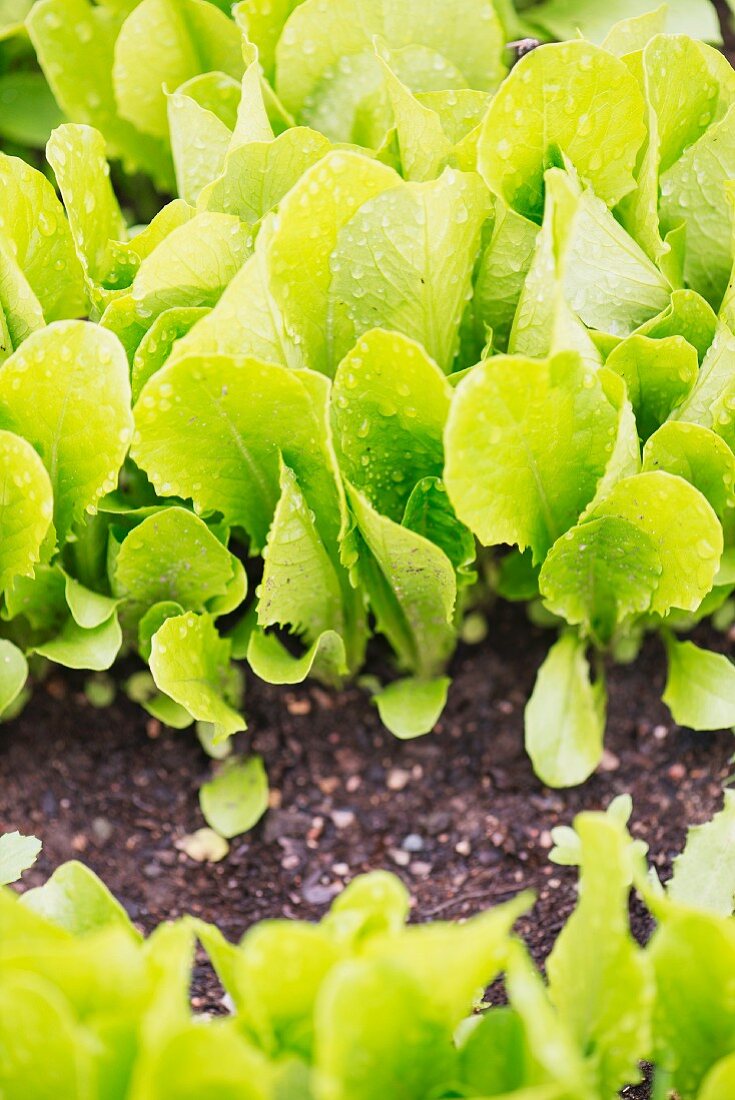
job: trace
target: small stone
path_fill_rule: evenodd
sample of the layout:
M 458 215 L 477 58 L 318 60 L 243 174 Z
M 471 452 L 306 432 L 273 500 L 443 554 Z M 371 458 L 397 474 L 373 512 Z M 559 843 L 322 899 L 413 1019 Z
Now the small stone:
M 424 842 L 421 836 L 415 833 L 413 833 L 406 836 L 402 842 L 401 846 L 406 852 L 415 853 L 421 852 L 424 848 Z
M 47 790 L 43 795 L 40 803 L 43 814 L 47 817 L 52 817 L 56 814 L 58 807 L 57 799 L 51 790 Z
M 75 852 L 84 852 L 88 846 L 88 839 L 83 833 L 78 833 L 72 838 L 71 845 Z
M 428 816 L 425 823 L 426 830 L 431 836 L 435 836 L 447 830 L 451 824 L 451 815 L 444 811 L 435 811 Z
M 603 752 L 600 764 L 600 770 L 606 772 L 610 772 L 618 770 L 620 766 L 620 759 L 611 751 L 606 748 Z
M 395 864 L 401 867 L 407 867 L 410 862 L 410 854 L 404 850 L 398 849 L 391 849 L 388 853 Z
M 303 892 L 304 899 L 310 904 L 315 905 L 324 905 L 329 904 L 337 893 L 341 892 L 342 888 L 341 884 L 333 883 L 326 885 L 318 883 L 315 884 L 305 885 Z
M 669 731 L 667 727 L 663 725 L 656 725 L 653 730 L 653 737 L 659 741 L 663 741 L 667 736 Z
M 471 845 L 468 839 L 461 839 L 455 846 L 455 852 L 465 858 L 471 854 Z
M 410 863 L 409 868 L 410 872 L 417 877 L 425 878 L 432 872 L 432 864 L 424 861 L 414 861 Z
M 341 862 L 333 864 L 332 869 L 333 873 L 341 878 L 347 877 L 350 873 L 350 869 L 348 864 Z
M 686 774 L 686 770 L 684 765 L 680 763 L 674 763 L 668 770 L 668 775 L 672 780 L 679 781 L 685 778 Z
M 354 824 L 356 819 L 353 811 L 349 810 L 334 810 L 331 815 L 332 822 L 337 829 L 341 830 L 349 828 Z
M 149 739 L 155 740 L 161 735 L 162 725 L 160 721 L 154 718 L 149 718 L 146 722 L 146 733 Z
M 288 695 L 286 698 L 286 706 L 289 713 L 295 716 L 301 716 L 308 715 L 312 709 L 311 701 L 307 698 L 301 699 L 297 699 Z
M 270 788 L 268 795 L 268 805 L 270 810 L 279 810 L 282 804 L 282 792 L 276 788 Z
M 106 818 L 100 817 L 95 817 L 91 824 L 91 829 L 95 839 L 98 843 L 103 844 L 107 843 L 111 837 L 114 830 L 112 825 Z
M 409 772 L 404 769 L 396 768 L 392 768 L 388 774 L 386 782 L 388 789 L 395 791 L 402 791 L 406 787 L 410 780 L 411 776 Z

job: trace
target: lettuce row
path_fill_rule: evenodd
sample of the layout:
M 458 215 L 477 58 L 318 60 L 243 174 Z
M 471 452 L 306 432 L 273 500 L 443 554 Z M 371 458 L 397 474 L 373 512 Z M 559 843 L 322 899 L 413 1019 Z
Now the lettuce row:
M 623 795 L 604 813 L 582 813 L 571 827 L 555 829 L 553 861 L 580 867 L 579 903 L 557 939 L 542 979 L 512 926 L 534 901 L 527 893 L 461 924 L 437 923 L 406 927 L 410 899 L 402 882 L 378 871 L 352 881 L 319 924 L 276 919 L 255 925 L 235 947 L 214 927 L 189 917 L 160 927 L 145 941 L 98 879 L 80 863 L 65 864 L 42 886 L 20 896 L 0 888 L 0 1082 L 7 1097 L 73 1096 L 85 1100 L 153 1100 L 215 1095 L 252 1100 L 369 1100 L 388 1095 L 406 1100 L 507 1097 L 518 1100 L 612 1100 L 624 1085 L 640 1080 L 640 1061 L 653 1061 L 660 1095 L 674 1089 L 681 1100 L 716 1100 L 732 1094 L 735 1024 L 729 991 L 735 956 L 731 913 L 735 880 L 731 840 L 735 803 L 728 793 L 723 811 L 691 834 L 666 889 L 646 869 L 646 847 L 626 830 L 631 800 Z M 191 1016 L 189 988 L 196 940 L 202 943 L 228 996 L 229 1016 L 204 1019 Z M 655 916 L 657 929 L 644 949 L 630 935 L 628 904 L 633 886 Z M 15 834 L 0 841 L 16 851 L 16 874 L 32 861 L 38 843 Z M 482 991 L 502 974 L 508 1004 L 489 1008 Z
M 298 683 L 310 675 L 337 685 L 360 670 L 371 631 L 383 634 L 395 656 L 397 678 L 375 693 L 381 717 L 399 737 L 418 736 L 435 726 L 447 696 L 446 668 L 466 611 L 487 602 L 488 590 L 534 603 L 561 629 L 527 708 L 527 745 L 540 777 L 554 786 L 583 781 L 603 751 L 606 660 L 633 653 L 647 630 L 661 635 L 671 667 L 665 697 L 677 720 L 705 730 L 735 724 L 735 674 L 727 659 L 678 640 L 676 633 L 724 607 L 734 589 L 735 436 L 732 183 L 735 167 L 735 74 L 720 53 L 686 36 L 660 33 L 665 13 L 628 19 L 597 45 L 582 39 L 538 48 L 505 74 L 505 17 L 487 0 L 463 0 L 449 21 L 446 3 L 415 6 L 335 0 L 236 5 L 231 18 L 208 0 L 89 4 L 73 46 L 90 50 L 109 87 L 82 111 L 84 81 L 95 76 L 67 42 L 72 22 L 60 19 L 56 0 L 39 0 L 26 26 L 68 121 L 53 131 L 46 152 L 55 182 L 15 156 L 0 155 L 5 204 L 0 231 L 0 453 L 6 473 L 0 511 L 2 710 L 11 715 L 22 700 L 29 660 L 102 671 L 133 650 L 151 667 L 133 690 L 151 713 L 177 728 L 204 722 L 217 742 L 244 728 L 239 658 L 273 683 Z M 109 155 L 180 192 L 145 224 L 131 227 L 111 181 Z M 166 40 L 165 73 L 153 44 Z
M 178 139 L 166 126 L 166 94 L 172 95 L 181 109 L 180 124 L 194 127 L 209 124 L 206 140 L 218 145 L 212 128 L 229 119 L 237 106 L 233 89 L 243 72 L 237 37 L 227 19 L 233 6 L 229 0 L 1 0 L 0 5 L 0 139 L 6 148 L 40 167 L 40 153 L 53 128 L 66 118 L 94 126 L 104 133 L 110 155 L 119 160 L 129 175 L 143 172 L 161 188 L 173 185 L 172 149 Z M 366 19 L 361 4 L 342 4 L 339 11 L 327 9 L 329 46 L 310 49 L 325 27 L 320 13 L 300 14 L 284 37 L 285 26 L 304 0 L 241 0 L 236 16 L 258 50 L 265 75 L 282 98 L 282 105 L 272 96 L 271 110 L 282 125 L 298 110 L 314 116 L 316 128 L 330 134 L 356 124 L 360 141 L 379 131 L 387 104 L 376 120 L 366 117 L 365 102 L 379 100 L 379 65 L 372 53 L 372 37 L 382 37 L 397 50 L 389 99 L 400 93 L 401 82 L 419 78 L 422 93 L 445 96 L 448 89 L 482 88 L 503 73 L 495 45 L 498 26 L 507 39 L 538 35 L 541 40 L 574 38 L 579 34 L 600 43 L 611 24 L 646 12 L 644 0 L 576 0 L 488 1 L 486 5 L 465 4 L 456 18 L 437 12 L 429 28 L 421 18 L 416 26 L 411 4 L 391 7 L 389 20 L 381 6 L 372 5 Z M 668 30 L 721 44 L 719 23 L 711 0 L 669 0 Z M 478 111 L 483 99 L 463 95 L 458 117 Z M 664 27 L 663 7 L 645 17 L 652 33 Z M 142 201 L 139 180 L 127 192 L 134 206 Z M 180 100 L 176 90 L 187 84 L 196 105 Z M 493 59 L 489 65 L 481 50 L 490 46 Z M 476 19 L 479 10 L 485 23 L 478 34 Z M 306 43 L 310 62 L 305 65 L 301 43 Z

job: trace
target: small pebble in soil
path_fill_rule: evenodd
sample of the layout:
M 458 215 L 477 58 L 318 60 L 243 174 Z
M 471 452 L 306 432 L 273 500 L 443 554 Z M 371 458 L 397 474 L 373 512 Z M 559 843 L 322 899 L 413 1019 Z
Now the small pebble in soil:
M 610 772 L 618 770 L 620 767 L 620 759 L 616 754 L 606 748 L 603 752 L 600 764 L 600 770 L 604 772 Z
M 331 815 L 332 822 L 337 829 L 342 830 L 347 829 L 355 823 L 355 815 L 353 811 L 349 810 L 334 810 Z
M 436 836 L 449 828 L 452 822 L 452 818 L 449 813 L 442 811 L 437 811 L 429 814 L 425 823 L 426 831 L 432 836 Z
M 408 784 L 411 778 L 410 772 L 400 768 L 394 768 L 389 771 L 386 782 L 388 789 L 395 791 L 403 791 Z
M 328 905 L 336 895 L 342 891 L 342 883 L 334 883 L 324 884 L 310 880 L 303 886 L 303 897 L 306 902 L 313 905 Z
M 402 849 L 391 849 L 389 852 L 390 857 L 397 866 L 406 867 L 410 864 L 410 854 Z
M 286 708 L 291 715 L 298 716 L 308 715 L 312 709 L 311 701 L 307 698 L 299 699 L 286 695 Z
M 403 839 L 401 846 L 406 852 L 415 853 L 422 851 L 424 848 L 424 842 L 421 836 L 415 833 L 411 833 Z
M 95 817 L 91 824 L 91 828 L 94 839 L 99 844 L 104 844 L 108 842 L 113 834 L 114 828 L 110 821 L 103 817 Z

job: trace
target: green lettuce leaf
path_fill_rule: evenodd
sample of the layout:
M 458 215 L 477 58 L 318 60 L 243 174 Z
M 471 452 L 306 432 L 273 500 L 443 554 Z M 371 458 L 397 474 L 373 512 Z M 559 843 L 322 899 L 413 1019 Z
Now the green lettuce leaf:
M 284 317 L 288 337 L 300 353 L 303 364 L 333 376 L 336 365 L 331 322 L 329 315 L 330 286 L 333 273 L 330 260 L 342 229 L 369 199 L 400 184 L 400 178 L 392 169 L 357 153 L 336 150 L 329 153 L 303 175 L 281 204 L 269 251 L 270 290 Z M 299 265 L 292 262 L 297 251 L 300 259 Z
M 144 133 L 124 117 L 117 102 L 113 85 L 113 72 L 116 42 L 126 10 L 114 11 L 110 5 L 94 5 L 88 0 L 37 0 L 26 19 L 26 26 L 42 69 L 59 105 L 69 120 L 96 128 L 104 134 L 110 156 L 121 159 L 129 170 L 143 169 L 150 172 L 161 187 L 170 188 L 173 183 L 173 167 L 164 141 Z M 148 75 L 154 77 L 159 65 L 154 64 L 153 73 Z
M 573 632 L 569 631 L 563 634 L 551 649 L 539 672 L 534 689 L 525 711 L 526 747 L 536 772 L 543 782 L 552 787 L 568 787 L 584 782 L 596 768 L 602 755 L 606 704 L 606 694 L 604 678 L 591 682 L 589 665 L 586 655 L 587 643 Z
M 452 564 L 441 549 L 421 536 L 378 513 L 364 494 L 350 486 L 347 492 L 359 534 L 356 573 L 365 589 L 375 618 L 377 630 L 388 638 L 402 666 L 424 679 L 430 679 L 440 672 L 452 648 L 453 622 L 457 586 Z
M 546 607 L 571 625 L 581 626 L 586 634 L 601 646 L 609 644 L 618 626 L 631 617 L 648 612 L 661 575 L 662 567 L 654 540 L 638 526 L 624 518 L 607 516 L 586 521 L 569 531 L 554 544 L 541 569 L 539 585 Z
M 132 530 L 123 541 L 115 560 L 112 581 L 115 594 L 136 601 L 144 610 L 164 601 L 175 603 L 183 610 L 204 611 L 213 598 L 225 595 L 234 575 L 234 557 L 200 518 L 183 508 L 174 506 L 153 514 Z
M 121 116 L 146 134 L 163 140 L 169 137 L 165 88 L 174 90 L 196 75 L 212 71 L 222 72 L 238 80 L 243 75 L 243 61 L 239 29 L 213 5 L 201 0 L 141 0 L 123 23 L 116 41 L 112 73 L 115 95 Z
M 174 306 L 159 315 L 143 337 L 134 354 L 131 375 L 132 398 L 136 403 L 146 383 L 172 357 L 175 346 L 178 352 L 193 326 L 213 312 L 206 307 L 188 306 Z
M 84 312 L 85 303 L 82 276 L 64 211 L 51 184 L 44 175 L 17 158 L 1 154 L 0 159 L 0 181 L 7 210 L 13 215 L 4 217 L 1 231 L 11 246 L 15 259 L 43 309 L 44 318 L 47 323 L 62 319 L 80 317 Z
M 168 125 L 176 174 L 178 195 L 191 205 L 195 205 L 202 190 L 220 174 L 223 168 L 237 118 L 241 89 L 240 83 L 224 73 L 211 72 L 192 77 L 167 95 Z
M 231 645 L 229 641 L 220 637 L 210 615 L 198 615 L 192 612 L 179 616 L 168 618 L 153 637 L 150 661 L 150 669 L 158 688 L 182 707 L 196 720 L 210 723 L 216 727 L 215 739 L 220 740 L 247 728 L 244 719 L 230 704 L 228 699 L 233 690 L 230 662 Z
M 424 477 L 441 477 L 443 465 L 443 432 L 449 410 L 452 390 L 444 375 L 420 344 L 400 334 L 377 329 L 365 334 L 342 361 L 336 373 L 332 394 L 331 409 L 340 466 L 348 480 L 363 492 L 378 511 L 400 523 L 407 503 L 417 483 Z
M 722 523 L 732 516 L 732 510 L 735 505 L 735 456 L 725 442 L 712 431 L 699 425 L 674 420 L 666 423 L 648 440 L 643 453 L 643 467 L 644 471 L 660 469 L 683 478 L 700 491 L 709 502 Z
M 275 626 L 288 629 L 302 638 L 307 646 L 317 646 L 306 662 L 300 662 L 304 672 L 313 672 L 329 680 L 337 680 L 348 672 L 346 646 L 352 656 L 350 605 L 345 603 L 344 590 L 345 580 L 340 576 L 341 569 L 323 543 L 293 471 L 282 463 L 280 474 L 281 496 L 276 508 L 263 555 L 264 565 L 257 609 L 258 626 L 262 630 Z M 264 648 L 256 632 L 252 637 L 248 652 L 249 658 L 256 657 L 258 669 L 267 673 Z M 286 654 L 276 652 L 280 680 L 285 670 Z M 344 639 L 341 644 L 333 644 L 337 639 Z
M 201 809 L 207 823 L 223 837 L 230 839 L 249 831 L 266 812 L 268 805 L 268 781 L 262 759 L 256 755 L 245 759 L 232 758 L 226 761 L 213 779 L 202 786 L 199 797 Z
M 731 1053 L 735 1014 L 722 977 L 735 963 L 735 931 L 730 920 L 670 902 L 659 902 L 656 907 L 659 926 L 650 944 L 649 953 L 655 976 L 656 990 L 653 1018 L 655 1043 L 654 1060 L 669 1076 L 670 1085 L 685 1100 L 694 1100 L 705 1077 L 716 1064 Z
M 132 435 L 128 370 L 122 349 L 113 334 L 84 321 L 59 321 L 30 336 L 0 369 L 0 426 L 27 439 L 37 449 L 51 479 L 54 498 L 54 524 L 60 545 L 64 543 L 74 524 L 81 521 L 86 511 L 96 505 L 103 494 L 113 490 Z
M 726 917 L 731 917 L 735 903 L 735 793 L 730 790 L 724 790 L 724 808 L 707 823 L 689 828 L 685 850 L 674 860 L 673 875 L 667 886 L 667 895 L 676 902 Z
M 630 934 L 628 909 L 631 878 L 630 838 L 626 829 L 608 815 L 581 814 L 574 823 L 581 842 L 581 879 L 578 905 L 555 944 L 547 963 L 549 994 L 562 1020 L 567 1024 L 581 1050 L 586 1050 L 600 1096 L 610 1096 L 639 1075 L 639 1064 L 651 1051 L 650 1012 L 654 992 L 648 962 Z
M 545 0 L 530 12 L 527 17 L 548 36 L 560 39 L 573 38 L 579 33 L 594 41 L 602 41 L 612 23 L 624 20 L 634 22 L 637 15 L 642 19 L 650 18 L 639 14 L 647 6 L 638 0 L 616 0 L 602 5 L 594 1 L 580 4 L 578 0 Z M 715 43 L 721 42 L 721 34 L 716 14 L 705 0 L 666 0 L 666 30 L 672 34 L 687 34 Z M 629 50 L 620 49 L 621 54 L 640 47 L 634 41 Z M 612 48 L 608 36 L 603 43 L 606 49 Z M 665 28 L 661 26 L 657 29 L 661 31 Z
M 122 643 L 122 634 L 117 615 L 113 614 L 110 618 L 93 628 L 81 627 L 71 615 L 57 634 L 47 641 L 34 647 L 33 652 L 66 668 L 104 671 L 112 667 L 120 651 Z
M 699 364 L 696 349 L 681 336 L 674 336 L 654 339 L 637 334 L 622 341 L 607 358 L 605 365 L 623 378 L 635 413 L 639 436 L 646 440 L 666 421 L 671 413 L 688 396 L 699 376 Z
M 445 439 L 447 456 L 445 474 L 447 490 L 458 516 L 485 545 L 508 544 L 532 548 L 535 563 L 541 561 L 558 537 L 571 527 L 592 498 L 613 450 L 618 414 L 608 400 L 599 377 L 583 365 L 575 353 L 566 353 L 541 362 L 519 357 L 495 357 L 479 365 L 458 387 L 450 412 Z
M 679 642 L 667 635 L 666 644 L 669 665 L 668 674 L 663 700 L 669 707 L 676 722 L 693 729 L 711 731 L 735 726 L 735 667 L 726 656 L 704 650 L 689 642 Z
M 446 373 L 450 373 L 457 348 L 462 311 L 470 292 L 471 270 L 480 245 L 480 230 L 491 209 L 486 190 L 478 175 L 447 169 L 438 180 L 426 183 L 404 183 L 367 201 L 339 233 L 331 259 L 330 311 L 334 330 L 335 355 L 340 359 L 363 333 L 374 327 L 376 315 L 382 319 L 383 327 L 399 331 L 419 342 Z
M 271 210 L 275 208 L 309 168 L 319 161 L 331 147 L 330 142 L 322 135 L 306 127 L 293 127 L 272 140 L 255 141 L 239 144 L 228 152 L 224 160 L 222 173 L 203 188 L 198 200 L 198 208 L 235 215 L 245 222 L 253 225 L 261 221 Z
M 111 301 L 102 318 L 102 325 L 117 334 L 132 361 L 135 352 L 145 334 L 161 314 L 174 307 L 210 307 L 215 305 L 226 287 L 252 251 L 252 236 L 247 226 L 231 215 L 203 212 L 177 226 L 142 260 L 128 293 Z
M 500 200 L 496 199 L 492 235 L 481 256 L 474 289 L 473 305 L 478 322 L 485 330 L 491 330 L 494 349 L 506 353 L 512 327 L 525 282 L 534 256 L 538 227 L 535 223 L 520 215 Z
M 735 105 L 722 120 L 711 126 L 699 140 L 685 150 L 682 156 L 661 178 L 661 220 L 664 233 L 683 223 L 686 228 L 686 244 L 684 270 L 686 285 L 700 293 L 715 309 L 719 308 L 727 288 L 733 263 L 732 237 L 733 223 L 730 203 L 724 200 L 724 184 L 735 175 Z
M 451 682 L 448 677 L 439 677 L 432 680 L 420 680 L 414 677 L 395 681 L 380 691 L 374 698 L 381 720 L 388 730 L 402 740 L 408 740 L 425 735 L 432 731 L 439 720 L 446 704 L 448 690 Z
M 35 564 L 40 561 L 42 549 L 53 515 L 53 493 L 48 473 L 36 451 L 24 438 L 7 431 L 0 431 L 0 470 L 2 474 L 3 493 L 0 502 L 0 590 L 6 590 L 18 576 L 32 576 Z
M 124 908 L 90 869 L 78 862 L 72 861 L 57 868 L 44 885 L 28 891 L 23 895 L 22 904 L 33 912 L 75 936 L 85 935 L 106 928 L 120 929 L 135 942 L 142 938 L 132 924 Z
M 163 368 L 145 385 L 135 409 L 136 431 L 132 451 L 133 460 L 146 472 L 160 495 L 192 499 L 198 512 L 221 513 L 228 525 L 244 527 L 252 540 L 251 549 L 258 550 L 265 542 L 279 495 L 279 453 L 294 472 L 329 546 L 334 542 L 340 524 L 338 494 L 316 401 L 312 396 L 305 375 L 253 359 L 215 356 L 179 360 Z
M 233 277 L 217 303 L 206 318 L 201 319 L 190 333 L 178 341 L 171 354 L 171 362 L 190 356 L 217 354 L 248 355 L 285 366 L 298 367 L 303 363 L 298 344 L 290 340 L 286 335 L 284 319 L 271 288 L 269 268 L 269 244 L 273 230 L 273 221 L 267 218 L 258 233 L 254 253 Z M 139 350 L 143 353 L 143 342 Z
M 462 18 L 454 18 L 440 0 L 429 0 L 419 9 L 409 0 L 325 0 L 306 0 L 291 13 L 276 48 L 276 89 L 285 107 L 297 120 L 323 132 L 334 141 L 359 141 L 377 148 L 387 127 L 386 113 L 379 94 L 382 88 L 382 73 L 372 45 L 377 36 L 394 52 L 394 66 L 400 55 L 397 76 L 415 92 L 467 87 L 492 91 L 505 73 L 502 55 L 505 38 L 493 4 L 486 0 L 471 0 L 463 6 Z
M 634 187 L 633 170 L 645 134 L 642 122 L 643 101 L 635 79 L 621 60 L 590 44 L 579 41 L 537 48 L 521 60 L 501 87 L 490 105 L 478 146 L 478 168 L 491 190 L 504 198 L 513 209 L 532 220 L 539 220 L 543 209 L 543 172 L 562 155 L 567 156 L 582 179 L 589 182 L 599 198 L 612 207 Z M 616 135 L 611 146 L 607 140 L 610 133 Z M 511 137 L 507 136 L 509 123 L 513 128 Z
M 22 873 L 34 864 L 41 850 L 42 844 L 37 838 L 30 836 L 23 836 L 17 832 L 0 835 L 0 887 L 15 882 L 21 877 Z

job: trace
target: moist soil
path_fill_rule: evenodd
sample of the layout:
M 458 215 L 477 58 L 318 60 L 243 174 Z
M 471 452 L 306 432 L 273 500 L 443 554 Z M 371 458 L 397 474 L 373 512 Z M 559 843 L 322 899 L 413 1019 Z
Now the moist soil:
M 37 866 L 24 876 L 24 887 L 40 884 L 61 861 L 79 857 L 101 875 L 143 931 L 188 911 L 215 923 L 234 941 L 255 921 L 270 917 L 318 919 L 347 881 L 357 873 L 381 867 L 399 874 L 412 892 L 414 920 L 462 918 L 503 901 L 526 887 L 536 891 L 537 905 L 518 926 L 538 963 L 542 963 L 575 902 L 575 872 L 549 863 L 550 831 L 582 810 L 603 808 L 618 794 L 630 791 L 634 800 L 633 833 L 648 843 L 652 860 L 665 878 L 685 839 L 687 825 L 704 822 L 720 807 L 734 747 L 732 733 L 698 734 L 676 727 L 661 700 L 666 665 L 659 641 L 650 638 L 636 664 L 610 669 L 608 731 L 602 765 L 585 786 L 568 791 L 549 790 L 535 777 L 523 747 L 523 709 L 553 635 L 530 624 L 523 609 L 501 604 L 490 617 L 490 634 L 479 646 L 461 646 L 455 658 L 448 708 L 433 735 L 402 743 L 383 730 L 368 696 L 357 685 L 333 694 L 314 684 L 278 689 L 249 677 L 246 702 L 249 732 L 237 738 L 237 748 L 264 756 L 271 784 L 271 810 L 252 832 L 232 842 L 230 853 L 220 864 L 197 864 L 176 846 L 184 836 L 204 825 L 196 794 L 212 768 L 192 731 L 171 732 L 128 701 L 120 690 L 109 709 L 96 709 L 84 695 L 84 677 L 55 674 L 39 685 L 21 717 L 0 728 L 0 828 L 38 834 L 45 846 Z M 221 1012 L 221 991 L 210 969 L 199 966 L 191 995 L 198 1011 Z M 735 638 L 704 627 L 696 635 L 698 642 L 728 653 Z M 642 942 L 652 930 L 646 913 L 633 907 L 634 932 Z

